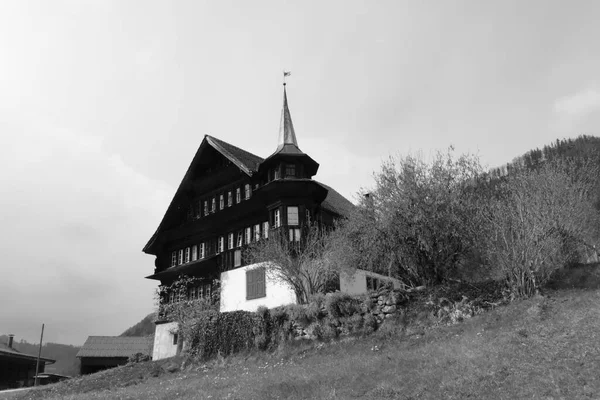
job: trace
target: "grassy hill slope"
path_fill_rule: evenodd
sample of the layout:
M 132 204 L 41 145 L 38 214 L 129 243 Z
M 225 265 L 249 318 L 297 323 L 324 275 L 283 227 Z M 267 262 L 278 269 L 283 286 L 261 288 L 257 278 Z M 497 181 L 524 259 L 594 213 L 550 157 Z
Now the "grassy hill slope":
M 166 372 L 171 359 L 126 366 L 56 385 L 19 394 L 14 398 L 21 399 L 151 399 L 341 399 L 356 398 L 379 399 L 463 399 L 600 398 L 600 308 L 600 269 L 596 266 L 576 269 L 561 275 L 542 296 L 501 307 L 456 325 L 421 331 L 390 324 L 372 336 L 362 339 L 350 338 L 331 344 L 298 344 L 274 354 L 254 354 L 217 360 L 201 365 L 190 365 L 177 372 Z

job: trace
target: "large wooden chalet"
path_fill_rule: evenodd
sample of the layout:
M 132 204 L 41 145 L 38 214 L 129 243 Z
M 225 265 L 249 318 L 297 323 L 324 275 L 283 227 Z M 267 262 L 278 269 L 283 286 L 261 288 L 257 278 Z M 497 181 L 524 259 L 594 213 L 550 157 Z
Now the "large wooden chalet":
M 278 145 L 274 153 L 265 159 L 211 136 L 205 136 L 155 233 L 143 249 L 145 253 L 155 255 L 155 272 L 146 278 L 159 280 L 162 285 L 170 285 L 180 274 L 203 279 L 202 283 L 190 290 L 188 295 L 192 299 L 208 296 L 213 289 L 211 283 L 215 278 L 220 280 L 220 311 L 254 310 L 260 305 L 271 307 L 296 302 L 294 291 L 278 282 L 271 282 L 263 268 L 254 268 L 246 263 L 242 256 L 244 245 L 266 237 L 275 230 L 283 230 L 290 241 L 299 241 L 302 226 L 310 221 L 328 225 L 351 210 L 353 204 L 333 189 L 313 179 L 320 165 L 299 148 L 288 105 L 285 87 Z M 172 322 L 162 321 L 157 324 L 153 359 L 163 358 L 176 354 L 177 336 Z

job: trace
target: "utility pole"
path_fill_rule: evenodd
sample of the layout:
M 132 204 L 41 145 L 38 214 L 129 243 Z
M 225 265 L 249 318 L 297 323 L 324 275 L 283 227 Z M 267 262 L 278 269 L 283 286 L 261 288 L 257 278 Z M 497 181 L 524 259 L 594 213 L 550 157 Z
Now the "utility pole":
M 34 386 L 37 386 L 39 378 L 38 379 L 39 371 L 39 365 L 41 356 L 42 344 L 44 329 L 44 324 L 42 324 L 42 328 L 41 333 L 39 347 L 38 355 L 36 364 L 35 377 Z

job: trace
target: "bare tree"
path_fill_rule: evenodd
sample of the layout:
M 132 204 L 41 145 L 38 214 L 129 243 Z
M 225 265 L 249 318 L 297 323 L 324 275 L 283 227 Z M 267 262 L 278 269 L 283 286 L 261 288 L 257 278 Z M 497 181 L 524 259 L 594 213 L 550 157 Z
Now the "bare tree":
M 534 170 L 523 170 L 510 176 L 495 188 L 495 193 L 482 200 L 480 210 L 486 225 L 482 228 L 482 251 L 489 263 L 500 269 L 517 296 L 531 296 L 547 281 L 553 271 L 570 262 L 576 262 L 586 248 L 593 248 L 598 243 L 600 220 L 594 205 L 593 185 L 589 175 L 598 176 L 596 168 L 575 168 L 567 163 L 548 163 Z
M 335 245 L 334 236 L 331 231 L 313 224 L 303 228 L 300 241 L 290 240 L 283 230 L 276 230 L 266 239 L 250 244 L 244 253 L 245 259 L 250 263 L 260 263 L 265 266 L 267 276 L 277 281 L 286 283 L 294 290 L 298 303 L 303 304 L 307 303 L 312 295 L 319 293 L 324 293 L 333 280 L 338 278 L 338 273 L 341 267 L 339 260 L 336 256 L 339 250 Z

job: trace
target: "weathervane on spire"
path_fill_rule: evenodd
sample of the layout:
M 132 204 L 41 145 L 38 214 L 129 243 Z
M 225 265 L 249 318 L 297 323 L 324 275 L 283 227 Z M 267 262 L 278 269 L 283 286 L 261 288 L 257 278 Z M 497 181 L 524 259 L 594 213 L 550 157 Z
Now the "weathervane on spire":
M 283 84 L 285 87 L 286 83 L 285 78 L 291 75 L 291 71 L 285 71 L 284 69 L 283 74 Z

